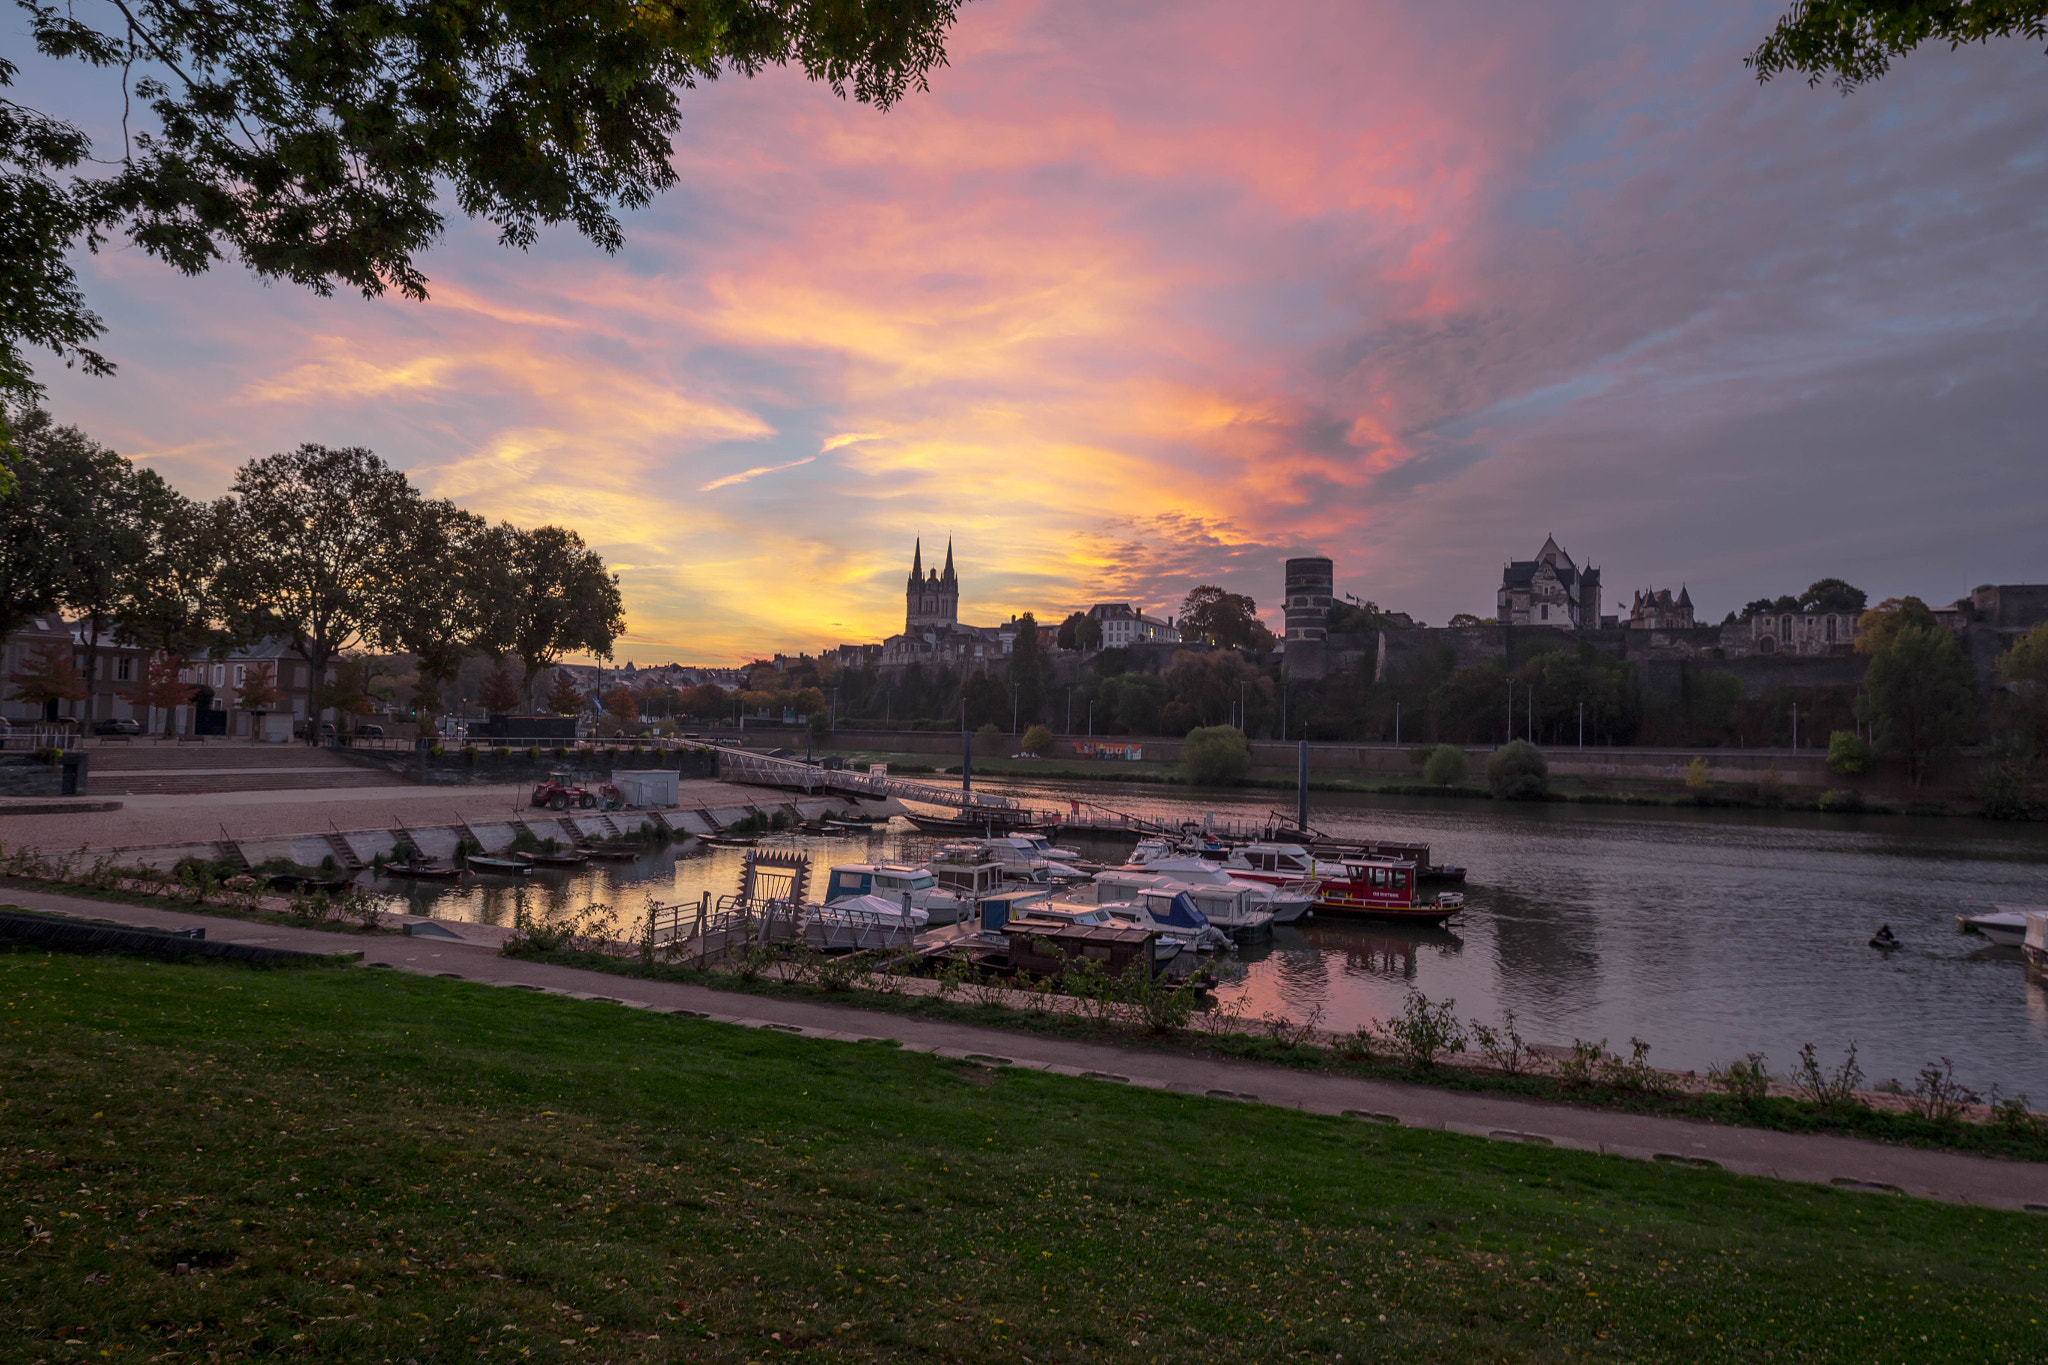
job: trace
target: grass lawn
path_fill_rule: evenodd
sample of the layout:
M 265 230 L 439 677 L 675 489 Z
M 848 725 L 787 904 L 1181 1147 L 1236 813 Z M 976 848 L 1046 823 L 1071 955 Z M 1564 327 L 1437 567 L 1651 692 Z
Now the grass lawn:
M 2048 1220 L 1376 1126 L 780 1035 L 612 1006 L 360 969 L 270 969 L 0 953 L 0 1151 L 11 1243 L 0 1257 L 0 1360 L 238 1360 L 766 1360 L 794 1357 L 943 1360 L 1652 1360 L 2035 1361 L 2048 1355 L 2041 1267 L 2048 1258 Z

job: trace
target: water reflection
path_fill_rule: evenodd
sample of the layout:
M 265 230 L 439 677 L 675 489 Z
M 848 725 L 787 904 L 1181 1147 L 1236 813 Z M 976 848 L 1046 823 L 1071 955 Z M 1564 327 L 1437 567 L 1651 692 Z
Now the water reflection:
M 2018 956 L 1955 933 L 1955 916 L 1999 903 L 2048 903 L 2048 829 L 1953 820 L 1317 795 L 1314 820 L 1333 834 L 1429 841 L 1438 858 L 1469 866 L 1468 909 L 1441 930 L 1332 920 L 1305 921 L 1244 954 L 1244 976 L 1221 993 L 1252 1016 L 1275 1011 L 1301 1018 L 1321 1007 L 1326 1025 L 1343 1028 L 1398 1013 L 1409 990 L 1457 999 L 1459 1015 L 1495 1020 L 1511 1009 L 1535 1041 L 1647 1038 L 1655 1063 L 1695 1069 L 1759 1050 L 1783 1073 L 1806 1041 L 1832 1056 L 1853 1039 L 1870 1079 L 1911 1078 L 1925 1062 L 1946 1054 L 1967 1083 L 1984 1090 L 1994 1079 L 2048 1103 L 2048 991 L 2025 982 Z M 392 883 L 391 893 L 419 912 L 508 924 L 519 896 L 556 911 L 610 905 L 629 932 L 647 899 L 686 901 L 735 889 L 741 852 L 725 848 L 687 856 L 671 848 L 630 863 L 536 872 L 525 887 L 493 878 L 454 888 Z M 1068 794 L 1174 819 L 1266 815 L 1271 799 L 1193 798 L 1180 789 L 1121 784 L 1029 783 L 1009 789 L 1063 801 Z M 834 862 L 924 858 L 940 840 L 898 826 L 855 838 L 797 840 L 821 870 Z M 1865 945 L 1879 923 L 1888 921 L 1906 945 L 1888 958 Z M 1117 857 L 1129 841 L 1086 842 L 1090 857 Z

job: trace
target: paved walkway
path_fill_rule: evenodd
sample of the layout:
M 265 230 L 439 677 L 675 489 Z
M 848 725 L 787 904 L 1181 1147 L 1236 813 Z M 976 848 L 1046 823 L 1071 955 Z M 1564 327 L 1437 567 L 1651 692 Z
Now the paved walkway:
M 0 889 L 0 903 L 154 928 L 205 927 L 208 938 L 317 952 L 362 951 L 365 965 L 553 993 L 835 1040 L 892 1038 L 910 1050 L 1234 1101 L 1264 1103 L 1315 1112 L 1635 1158 L 1715 1165 L 1733 1172 L 1920 1196 L 1950 1202 L 2048 1213 L 2048 1166 L 1819 1135 L 1791 1134 L 1304 1072 L 1278 1066 L 1186 1056 L 1147 1048 L 1054 1039 L 1033 1034 L 900 1016 L 840 1005 L 766 998 L 698 986 L 642 980 L 497 956 L 495 943 L 457 937 L 369 936 L 282 927 L 184 912 L 174 908 L 108 903 L 24 890 Z M 408 919 L 447 935 L 478 934 L 479 925 Z

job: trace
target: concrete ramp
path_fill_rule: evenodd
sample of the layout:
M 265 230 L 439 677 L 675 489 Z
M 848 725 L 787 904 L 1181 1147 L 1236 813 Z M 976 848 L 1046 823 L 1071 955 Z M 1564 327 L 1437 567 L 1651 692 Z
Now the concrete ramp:
M 503 851 L 511 844 L 516 836 L 515 828 L 509 822 L 469 821 L 468 827 L 487 853 L 495 854 Z

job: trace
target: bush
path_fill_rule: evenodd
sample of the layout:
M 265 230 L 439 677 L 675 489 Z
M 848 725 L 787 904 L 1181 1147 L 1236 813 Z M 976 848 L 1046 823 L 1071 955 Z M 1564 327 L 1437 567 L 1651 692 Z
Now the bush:
M 1856 1059 L 1858 1050 L 1852 1041 L 1846 1050 L 1844 1062 L 1831 1073 L 1818 1064 L 1815 1047 L 1809 1042 L 1800 1051 L 1800 1065 L 1793 1078 L 1808 1100 L 1826 1112 L 1847 1112 L 1864 1106 L 1856 1092 L 1865 1077 Z
M 984 724 L 974 732 L 976 738 L 985 752 L 993 752 L 992 745 L 1001 738 L 1004 733 L 994 722 Z
M 1402 1015 L 1387 1022 L 1386 1032 L 1410 1067 L 1419 1071 L 1433 1067 L 1440 1055 L 1463 1053 L 1467 1045 L 1467 1033 L 1454 1014 L 1454 1000 L 1448 999 L 1437 1005 L 1419 992 L 1412 992 L 1405 1001 Z
M 1443 744 L 1429 750 L 1422 767 L 1423 782 L 1431 786 L 1453 786 L 1463 782 L 1467 773 L 1467 759 L 1463 749 L 1457 745 Z
M 1053 744 L 1053 738 L 1049 730 L 1044 725 L 1034 725 L 1025 732 L 1020 745 L 1022 751 L 1042 757 L 1049 753 Z
M 1836 730 L 1832 732 L 1828 747 L 1826 765 L 1830 771 L 1841 776 L 1858 777 L 1869 773 L 1874 760 L 1874 751 L 1871 745 L 1854 733 Z
M 1980 793 L 1982 812 L 1987 818 L 2003 820 L 2029 820 L 2042 805 L 2035 782 L 2036 760 L 2034 752 L 2023 740 L 2005 736 L 1994 743 Z
M 1862 812 L 1866 807 L 1866 803 L 1861 793 L 1852 789 L 1830 789 L 1817 800 L 1817 808 L 1824 812 L 1849 813 Z
M 1709 791 L 1711 782 L 1711 766 L 1704 756 L 1695 756 L 1686 768 L 1684 779 L 1685 786 L 1697 802 L 1704 802 Z
M 1251 761 L 1250 747 L 1243 733 L 1231 726 L 1210 726 L 1191 730 L 1184 741 L 1181 757 L 1181 776 L 1192 785 L 1222 785 L 1240 781 L 1249 769 Z
M 1489 788 L 1496 799 L 1511 800 L 1540 800 L 1548 795 L 1548 767 L 1541 751 L 1527 740 L 1512 740 L 1493 752 L 1488 760 L 1486 771 Z
M 1764 1053 L 1750 1053 L 1745 1058 L 1733 1061 L 1722 1067 L 1709 1067 L 1708 1081 L 1745 1108 L 1755 1108 L 1767 1097 L 1770 1080 Z

